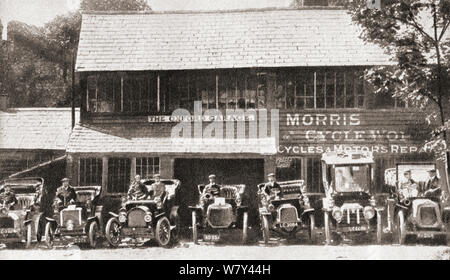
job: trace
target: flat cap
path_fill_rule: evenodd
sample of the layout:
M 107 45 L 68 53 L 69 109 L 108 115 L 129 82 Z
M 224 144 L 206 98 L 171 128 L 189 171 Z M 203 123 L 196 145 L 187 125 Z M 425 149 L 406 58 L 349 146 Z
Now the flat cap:
M 155 174 L 154 173 L 153 178 L 160 178 L 160 174 Z
M 216 175 L 212 174 L 211 175 L 210 174 L 208 178 L 213 179 L 211 178 L 216 178 Z
M 63 178 L 61 181 L 61 182 L 70 181 L 70 179 L 66 177 L 67 178 Z
M 274 173 L 270 173 L 266 176 L 269 177 L 275 177 L 275 174 Z

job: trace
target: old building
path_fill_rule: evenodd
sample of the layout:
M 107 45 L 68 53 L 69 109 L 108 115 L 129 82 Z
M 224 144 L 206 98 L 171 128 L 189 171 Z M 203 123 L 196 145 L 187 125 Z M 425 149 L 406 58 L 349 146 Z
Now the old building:
M 361 77 L 362 71 L 369 66 L 393 64 L 378 46 L 363 43 L 358 37 L 358 30 L 344 9 L 324 8 L 248 10 L 214 12 L 84 13 L 76 68 L 81 76 L 81 123 L 75 127 L 68 144 L 68 173 L 76 184 L 102 184 L 106 197 L 118 197 L 125 193 L 133 174 L 137 173 L 145 177 L 158 173 L 167 178 L 181 179 L 184 206 L 197 202 L 196 185 L 207 181 L 207 174 L 215 173 L 222 184 L 241 183 L 249 185 L 249 194 L 254 193 L 256 184 L 264 181 L 267 173 L 275 171 L 279 180 L 305 179 L 310 192 L 321 192 L 320 155 L 327 150 L 348 149 L 374 152 L 376 159 L 376 182 L 380 189 L 384 181 L 384 170 L 399 161 L 432 159 L 420 147 L 428 131 L 419 113 L 388 96 L 375 96 Z M 239 110 L 246 110 L 244 130 L 231 120 L 240 117 Z M 236 141 L 219 141 L 233 131 Z M 179 131 L 188 132 L 183 139 L 172 139 Z M 177 108 L 184 108 L 183 115 L 171 116 Z M 228 129 L 222 134 L 218 131 L 221 126 Z M 211 114 L 220 122 L 211 122 Z M 219 112 L 225 119 L 217 118 Z
M 71 108 L 9 108 L 3 107 L 0 111 L 0 178 L 2 179 L 15 174 L 21 172 L 36 168 L 40 165 L 65 156 L 65 150 L 68 139 L 72 129 L 71 112 Z M 79 109 L 75 112 L 77 121 L 79 117 Z

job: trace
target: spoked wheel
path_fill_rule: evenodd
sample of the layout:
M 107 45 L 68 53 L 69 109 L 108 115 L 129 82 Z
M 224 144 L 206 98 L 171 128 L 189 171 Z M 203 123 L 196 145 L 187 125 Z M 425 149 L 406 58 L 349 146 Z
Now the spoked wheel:
M 399 244 L 402 245 L 405 243 L 406 235 L 406 227 L 404 217 L 404 213 L 403 211 L 399 211 L 397 215 L 397 236 Z
M 25 248 L 27 249 L 31 247 L 32 235 L 32 226 L 30 222 L 28 225 L 27 223 L 26 230 L 26 239 Z
M 316 241 L 315 223 L 315 218 L 314 213 L 310 213 L 309 216 L 310 225 L 309 230 L 309 238 L 312 243 L 315 243 Z
M 263 238 L 265 245 L 268 245 L 270 238 L 269 228 L 269 224 L 268 217 L 265 215 L 263 215 L 262 218 L 262 228 Z
M 156 239 L 159 245 L 165 247 L 166 245 L 167 247 L 170 242 L 171 235 L 170 228 L 170 223 L 167 217 L 162 217 L 162 218 L 158 220 L 156 227 Z
M 51 249 L 53 248 L 54 240 L 54 230 L 52 224 L 53 223 L 47 222 L 45 228 L 45 241 L 48 248 Z
M 198 244 L 198 235 L 197 220 L 197 216 L 196 211 L 192 211 L 192 234 L 193 242 L 196 244 Z
M 325 236 L 326 244 L 329 245 L 331 244 L 331 234 L 330 225 L 329 216 L 329 212 L 325 212 L 324 215 L 324 226 Z
M 106 234 L 106 238 L 111 247 L 118 247 L 121 241 L 121 226 L 117 218 L 111 218 L 108 222 L 106 226 L 105 232 Z
M 242 243 L 245 244 L 247 243 L 248 237 L 248 212 L 244 212 L 243 215 L 243 220 L 242 237 Z
M 89 234 L 88 232 L 89 239 L 89 243 L 92 248 L 95 248 L 97 244 L 98 234 L 99 236 L 98 230 L 98 226 L 97 222 L 91 222 L 90 226 L 89 227 Z
M 382 217 L 380 212 L 378 210 L 376 214 L 377 221 L 376 236 L 376 240 L 377 244 L 381 244 L 382 242 Z

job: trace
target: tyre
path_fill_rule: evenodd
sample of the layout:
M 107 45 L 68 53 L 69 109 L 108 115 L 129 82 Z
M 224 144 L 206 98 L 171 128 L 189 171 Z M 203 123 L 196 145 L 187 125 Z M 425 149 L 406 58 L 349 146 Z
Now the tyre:
M 263 215 L 262 218 L 262 229 L 264 244 L 267 245 L 268 245 L 270 239 L 269 224 L 268 217 L 267 215 Z
M 163 217 L 158 220 L 156 227 L 156 231 L 155 232 L 157 241 L 160 246 L 165 247 L 169 245 L 171 238 L 170 223 L 168 218 L 167 217 Z
M 197 219 L 197 215 L 196 211 L 192 211 L 192 234 L 193 242 L 196 244 L 198 244 L 198 236 Z
M 406 236 L 406 228 L 404 216 L 404 212 L 403 211 L 399 211 L 397 215 L 397 239 L 399 244 L 401 245 L 405 244 Z
M 107 223 L 105 231 L 106 237 L 107 240 L 111 247 L 117 247 L 120 245 L 121 241 L 121 226 L 118 220 L 115 217 L 110 219 Z
M 317 238 L 316 236 L 315 227 L 315 218 L 314 213 L 310 213 L 309 216 L 309 220 L 310 224 L 309 229 L 309 236 L 310 242 L 315 243 Z
M 52 249 L 53 247 L 55 235 L 54 237 L 54 230 L 51 222 L 47 222 L 45 228 L 45 241 L 48 248 L 48 249 Z
M 376 237 L 376 242 L 377 244 L 381 244 L 382 242 L 382 223 L 382 218 L 381 213 L 377 211 L 376 216 L 377 220 Z
M 243 218 L 242 235 L 242 243 L 245 244 L 247 243 L 248 239 L 248 212 L 244 212 L 243 214 Z
M 324 212 L 324 224 L 325 240 L 327 245 L 331 245 L 331 233 L 329 217 L 329 212 Z
M 92 248 L 95 248 L 97 244 L 98 234 L 98 225 L 96 221 L 90 223 L 88 235 L 89 239 L 89 243 Z
M 32 237 L 32 227 L 31 223 L 28 223 L 26 227 L 26 239 L 25 248 L 28 249 L 31 247 Z

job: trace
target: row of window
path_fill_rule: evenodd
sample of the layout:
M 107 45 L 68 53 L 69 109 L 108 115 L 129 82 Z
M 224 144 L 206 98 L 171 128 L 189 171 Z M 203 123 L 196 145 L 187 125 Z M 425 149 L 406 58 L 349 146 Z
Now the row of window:
M 126 193 L 131 179 L 131 158 L 108 158 L 108 176 L 107 193 Z M 102 185 L 102 174 L 103 166 L 101 158 L 80 158 L 79 165 L 79 185 Z M 155 157 L 143 157 L 141 158 L 136 158 L 136 174 L 139 174 L 143 178 L 150 178 L 155 174 L 159 173 L 160 167 L 159 158 Z
M 154 73 L 134 74 L 105 73 L 87 76 L 87 89 L 86 104 L 88 112 L 124 112 L 147 113 L 163 112 L 169 113 L 179 108 L 193 110 L 194 101 L 201 101 L 203 109 L 254 109 L 261 108 L 302 109 L 363 108 L 367 106 L 366 86 L 363 79 L 361 71 L 347 71 L 324 69 L 314 70 L 281 70 L 273 74 L 243 70 L 229 71 L 222 71 L 218 74 L 203 71 L 199 72 L 178 72 L 159 74 Z M 404 106 L 388 96 L 375 96 L 374 108 L 386 108 Z

